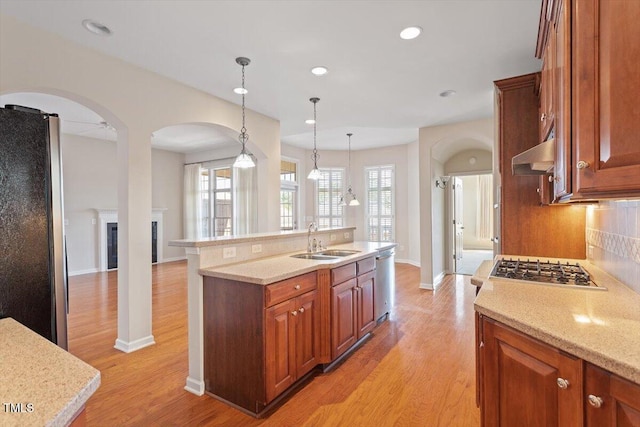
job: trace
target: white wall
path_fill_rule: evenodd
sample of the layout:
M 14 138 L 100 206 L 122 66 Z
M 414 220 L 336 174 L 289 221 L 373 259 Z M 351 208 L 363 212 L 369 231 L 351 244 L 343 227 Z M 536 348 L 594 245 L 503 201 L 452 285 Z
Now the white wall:
M 464 150 L 454 155 L 447 160 L 444 166 L 446 175 L 464 175 L 490 173 L 492 172 L 492 152 L 489 150 L 471 149 L 473 150 Z
M 70 275 L 94 272 L 99 270 L 98 227 L 99 223 L 96 209 L 114 209 L 118 207 L 117 186 L 117 148 L 115 142 L 72 135 L 62 134 L 61 139 L 63 160 L 65 217 L 67 221 L 66 232 L 69 268 Z M 182 238 L 183 171 L 184 155 L 167 151 L 153 149 L 152 154 L 152 207 L 157 208 L 166 208 L 163 217 L 163 259 L 168 260 L 185 258 L 183 249 L 166 245 L 169 240 Z

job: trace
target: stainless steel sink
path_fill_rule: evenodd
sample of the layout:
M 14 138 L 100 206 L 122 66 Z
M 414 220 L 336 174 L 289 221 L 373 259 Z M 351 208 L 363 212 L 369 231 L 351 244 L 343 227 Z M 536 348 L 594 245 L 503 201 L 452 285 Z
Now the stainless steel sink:
M 328 249 L 330 250 L 325 250 L 317 253 L 324 255 L 339 257 L 343 257 L 355 254 L 361 252 L 356 250 L 333 249 L 332 249 Z
M 339 256 L 334 256 L 317 253 L 301 253 L 299 254 L 291 255 L 291 257 L 304 259 L 319 260 L 331 260 L 339 258 L 337 257 Z

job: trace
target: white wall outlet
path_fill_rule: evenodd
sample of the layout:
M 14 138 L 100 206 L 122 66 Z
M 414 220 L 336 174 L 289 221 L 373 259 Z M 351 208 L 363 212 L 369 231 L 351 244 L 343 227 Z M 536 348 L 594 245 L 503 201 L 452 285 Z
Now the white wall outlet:
M 234 247 L 226 247 L 224 248 L 223 249 L 223 258 L 232 258 L 236 256 L 236 248 Z
M 255 244 L 251 246 L 252 252 L 253 254 L 254 252 L 254 254 L 262 252 L 262 245 L 260 244 Z
M 589 259 L 593 259 L 594 253 L 594 246 L 590 245 L 588 247 L 588 257 Z
M 330 237 L 330 241 L 333 242 L 337 240 L 337 236 L 335 234 L 331 234 Z
M 345 239 L 349 239 L 350 237 L 350 232 L 344 232 L 344 235 L 343 235 Z

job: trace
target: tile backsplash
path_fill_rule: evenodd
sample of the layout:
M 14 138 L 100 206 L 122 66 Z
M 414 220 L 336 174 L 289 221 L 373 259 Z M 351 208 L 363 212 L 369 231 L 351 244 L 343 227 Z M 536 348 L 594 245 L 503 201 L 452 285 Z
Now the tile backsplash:
M 611 201 L 601 202 L 597 205 L 589 206 L 587 212 L 586 231 L 587 253 L 589 260 L 631 288 L 636 292 L 640 294 L 640 201 L 634 200 L 632 201 Z

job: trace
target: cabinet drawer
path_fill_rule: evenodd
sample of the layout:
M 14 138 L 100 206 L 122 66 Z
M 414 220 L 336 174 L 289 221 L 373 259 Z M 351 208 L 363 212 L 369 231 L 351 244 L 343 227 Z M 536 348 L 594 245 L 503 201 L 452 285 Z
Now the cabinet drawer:
M 375 270 L 376 266 L 375 259 L 376 258 L 372 256 L 372 257 L 357 261 L 357 275 L 359 275 Z
M 313 272 L 298 276 L 288 279 L 266 286 L 265 295 L 265 301 L 266 307 L 268 307 L 317 288 L 316 277 L 316 272 Z
M 331 280 L 332 286 L 338 284 L 355 277 L 356 275 L 356 263 L 351 263 L 346 265 L 334 268 L 331 271 Z

